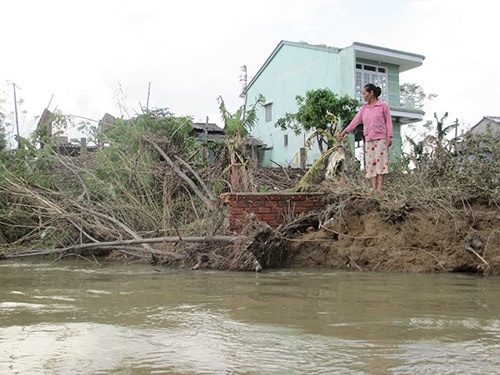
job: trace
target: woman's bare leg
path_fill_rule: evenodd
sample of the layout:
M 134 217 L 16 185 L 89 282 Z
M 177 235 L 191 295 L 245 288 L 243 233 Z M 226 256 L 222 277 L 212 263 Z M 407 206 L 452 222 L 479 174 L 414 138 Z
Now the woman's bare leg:
M 378 191 L 382 191 L 383 189 L 384 175 L 382 174 L 380 175 L 378 175 L 378 180 L 377 189 Z

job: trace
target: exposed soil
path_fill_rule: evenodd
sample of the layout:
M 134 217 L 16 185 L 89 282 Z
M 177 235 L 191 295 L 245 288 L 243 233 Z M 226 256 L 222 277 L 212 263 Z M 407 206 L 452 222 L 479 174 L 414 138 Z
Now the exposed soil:
M 241 240 L 230 246 L 196 246 L 184 251 L 191 255 L 179 262 L 166 262 L 172 266 L 181 266 L 196 269 L 218 269 L 248 271 L 258 271 L 263 268 L 312 267 L 359 271 L 412 272 L 424 273 L 437 272 L 459 272 L 488 275 L 500 275 L 500 212 L 495 203 L 476 199 L 461 200 L 452 207 L 449 202 L 437 199 L 433 202 L 409 201 L 404 194 L 387 192 L 371 195 L 358 189 L 347 192 L 343 186 L 343 193 L 325 193 L 329 203 L 324 211 L 312 213 L 273 231 L 266 223 L 252 221 L 243 231 Z M 297 182 L 301 175 L 298 171 L 271 169 L 262 169 L 256 181 L 262 186 L 271 181 L 281 188 L 288 188 Z M 169 251 L 180 251 L 178 245 Z
M 479 204 L 465 208 L 457 209 L 452 212 L 413 209 L 404 203 L 390 202 L 388 197 L 357 197 L 339 201 L 329 206 L 328 210 L 320 214 L 318 224 L 309 227 L 305 233 L 291 236 L 286 259 L 283 265 L 290 267 L 326 267 L 364 271 L 417 272 L 468 272 L 495 275 L 500 274 L 500 214 L 497 208 Z

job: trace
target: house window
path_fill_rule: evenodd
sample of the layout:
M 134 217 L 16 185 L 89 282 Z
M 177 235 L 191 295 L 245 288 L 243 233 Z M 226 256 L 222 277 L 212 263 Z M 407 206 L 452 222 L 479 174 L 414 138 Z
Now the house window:
M 358 63 L 356 65 L 356 82 L 355 80 L 356 88 L 356 99 L 363 103 L 364 101 L 362 95 L 362 89 L 366 84 L 371 83 L 381 88 L 382 92 L 380 99 L 386 102 L 388 97 L 387 89 L 388 85 L 387 86 L 388 79 L 387 68 L 384 67 Z
M 268 122 L 272 121 L 272 103 L 268 103 L 264 105 L 265 113 L 265 121 Z
M 285 148 L 288 147 L 288 134 L 284 134 L 284 146 Z

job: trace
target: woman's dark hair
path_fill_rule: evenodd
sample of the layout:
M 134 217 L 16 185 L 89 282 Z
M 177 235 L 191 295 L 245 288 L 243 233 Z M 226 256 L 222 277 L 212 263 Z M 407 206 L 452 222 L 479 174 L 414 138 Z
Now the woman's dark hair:
M 371 83 L 369 83 L 364 86 L 365 90 L 369 92 L 373 92 L 376 98 L 378 98 L 381 94 L 381 88 Z

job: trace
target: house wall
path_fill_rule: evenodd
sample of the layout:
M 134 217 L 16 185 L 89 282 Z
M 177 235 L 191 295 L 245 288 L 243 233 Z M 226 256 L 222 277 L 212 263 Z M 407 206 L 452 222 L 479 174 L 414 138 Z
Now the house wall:
M 484 117 L 481 121 L 472 128 L 471 131 L 474 134 L 486 134 L 490 131 L 494 137 L 500 135 L 500 121 L 498 121 L 499 118 L 497 117 L 493 120 L 486 117 Z
M 390 107 L 400 107 L 400 88 L 399 71 L 399 67 L 394 65 L 388 64 L 384 64 L 388 69 L 388 103 Z
M 384 64 L 388 69 L 388 103 L 390 107 L 400 107 L 400 92 L 399 67 L 395 65 L 388 64 Z M 401 157 L 402 149 L 402 139 L 401 137 L 402 123 L 393 117 L 392 119 L 393 125 L 393 136 L 392 145 L 389 152 L 391 161 L 395 161 Z
M 340 96 L 347 95 L 354 98 L 355 94 L 355 75 L 353 69 L 355 66 L 356 61 L 354 48 L 352 47 L 345 48 L 339 51 L 338 60 L 339 58 L 339 68 L 337 77 L 337 81 L 339 82 L 338 92 L 337 92 Z
M 248 99 L 250 104 L 261 92 L 266 98 L 266 103 L 272 103 L 272 121 L 265 122 L 265 109 L 261 108 L 258 114 L 259 119 L 258 124 L 252 132 L 253 136 L 260 139 L 273 149 L 265 151 L 263 165 L 271 165 L 275 163 L 286 166 L 299 167 L 300 150 L 304 147 L 304 142 L 309 134 L 302 134 L 297 136 L 291 131 L 284 132 L 275 126 L 276 121 L 287 113 L 293 113 L 297 111 L 296 95 L 305 96 L 307 91 L 322 88 L 328 88 L 335 92 L 339 90 L 341 86 L 338 79 L 339 73 L 339 63 L 337 54 L 331 52 L 327 46 L 323 49 L 311 48 L 306 45 L 300 47 L 284 44 L 257 80 L 248 91 Z M 310 164 L 320 156 L 319 150 L 315 149 L 308 151 L 308 163 Z M 288 134 L 288 146 L 284 142 L 284 134 Z
M 393 118 L 393 137 L 392 144 L 389 150 L 389 155 L 391 163 L 392 162 L 394 162 L 401 158 L 402 150 L 402 138 L 401 136 L 402 124 Z
M 254 137 L 260 139 L 267 145 L 268 149 L 260 153 L 260 161 L 262 165 L 269 166 L 283 165 L 281 166 L 301 167 L 300 156 L 306 140 L 311 133 L 295 135 L 291 130 L 283 131 L 275 126 L 276 121 L 287 113 L 293 113 L 297 112 L 296 96 L 300 95 L 304 97 L 307 91 L 326 88 L 340 95 L 355 96 L 355 63 L 359 62 L 372 64 L 386 67 L 388 72 L 388 103 L 391 108 L 400 108 L 399 65 L 364 59 L 356 59 L 356 51 L 354 46 L 341 49 L 297 43 L 284 43 L 270 58 L 258 77 L 248 89 L 248 100 L 251 104 L 259 94 L 265 95 L 267 103 L 272 105 L 272 117 L 270 121 L 266 121 L 265 108 L 259 109 L 257 124 L 251 132 Z M 391 159 L 399 158 L 401 152 L 401 122 L 393 117 L 394 138 L 391 150 Z M 320 155 L 317 145 L 313 144 L 312 148 L 307 150 L 307 157 L 306 166 L 310 166 Z M 289 143 L 285 146 L 285 134 Z

